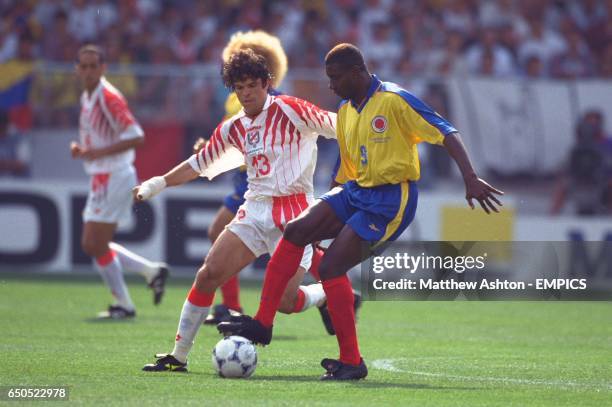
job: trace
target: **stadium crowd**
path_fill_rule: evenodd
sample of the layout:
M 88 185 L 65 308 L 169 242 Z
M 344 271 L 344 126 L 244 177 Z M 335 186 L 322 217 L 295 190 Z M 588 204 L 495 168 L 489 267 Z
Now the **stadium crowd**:
M 323 55 L 336 42 L 353 42 L 368 51 L 372 71 L 399 71 L 410 74 L 442 75 L 459 72 L 497 76 L 530 76 L 571 77 L 612 76 L 612 1 L 596 0 L 342 0 L 335 1 L 265 0 L 178 0 L 174 1 L 154 0 L 75 0 L 5 1 L 0 2 L 2 21 L 0 36 L 0 63 L 19 57 L 20 48 L 28 48 L 33 57 L 49 61 L 73 62 L 74 49 L 84 42 L 98 42 L 108 49 L 110 63 L 141 63 L 218 64 L 220 52 L 230 34 L 238 30 L 263 29 L 279 36 L 288 52 L 291 68 L 310 67 L 320 68 Z

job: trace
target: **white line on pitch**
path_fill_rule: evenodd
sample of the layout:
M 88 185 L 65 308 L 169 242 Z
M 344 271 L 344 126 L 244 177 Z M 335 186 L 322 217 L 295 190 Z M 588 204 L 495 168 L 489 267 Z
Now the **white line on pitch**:
M 521 384 L 530 385 L 540 385 L 560 387 L 596 388 L 597 389 L 612 390 L 612 384 L 592 384 L 571 382 L 559 381 L 549 381 L 511 378 L 497 377 L 485 377 L 473 376 L 453 375 L 442 373 L 436 373 L 401 369 L 395 366 L 394 362 L 405 358 L 399 359 L 377 359 L 372 362 L 372 366 L 376 369 L 399 373 L 405 373 L 415 375 L 453 379 L 464 380 Z

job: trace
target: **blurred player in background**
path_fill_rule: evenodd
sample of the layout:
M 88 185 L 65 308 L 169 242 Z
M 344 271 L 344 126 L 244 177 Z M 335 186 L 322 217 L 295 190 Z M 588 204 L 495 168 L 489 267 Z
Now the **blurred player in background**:
M 164 293 L 168 270 L 163 263 L 152 262 L 131 252 L 119 244 L 111 242 L 119 221 L 129 214 L 133 202 L 131 190 L 137 183 L 136 171 L 133 165 L 135 148 L 144 142 L 144 132 L 131 113 L 122 94 L 103 77 L 106 68 L 104 54 L 100 46 L 86 45 L 79 49 L 76 70 L 84 88 L 82 96 L 79 123 L 80 142 L 72 142 L 70 146 L 72 158 L 83 160 L 86 173 L 91 177 L 90 189 L 83 215 L 82 249 L 94 259 L 94 264 L 117 302 L 109 306 L 108 310 L 98 314 L 102 318 L 121 319 L 135 317 L 135 309 L 123 277 L 123 269 L 142 273 L 153 292 L 155 305 L 159 304 Z
M 280 94 L 276 89 L 280 86 L 287 72 L 287 57 L 279 39 L 261 30 L 256 31 L 240 32 L 233 34 L 222 53 L 223 63 L 227 63 L 232 55 L 241 49 L 250 49 L 265 58 L 272 77 L 268 91 L 272 95 Z M 226 196 L 214 219 L 208 230 L 208 237 L 213 244 L 217 238 L 226 226 L 235 216 L 239 207 L 245 202 L 244 195 L 248 189 L 246 167 L 242 167 L 235 171 L 233 178 L 234 190 L 232 194 Z M 223 303 L 214 306 L 204 323 L 215 325 L 221 322 L 229 320 L 230 315 L 242 312 L 239 297 L 239 279 L 237 274 L 221 286 L 222 297 Z M 225 120 L 237 114 L 242 108 L 236 94 L 232 91 L 225 102 Z M 193 152 L 198 153 L 206 142 L 201 138 L 196 141 Z
M 335 114 L 323 110 L 308 102 L 289 96 L 268 94 L 271 77 L 265 58 L 246 48 L 233 54 L 222 70 L 224 84 L 235 92 L 243 108 L 239 113 L 222 122 L 199 152 L 163 176 L 153 177 L 135 189 L 135 197 L 140 200 L 149 199 L 169 186 L 181 185 L 200 176 L 212 178 L 218 174 L 246 163 L 248 180 L 248 190 L 236 216 L 217 238 L 198 273 L 182 309 L 173 351 L 169 354 L 158 354 L 156 363 L 144 365 L 144 371 L 186 371 L 188 353 L 214 299 L 215 290 L 262 254 L 273 252 L 288 221 L 296 217 L 313 202 L 313 177 L 317 154 L 316 140 L 319 134 L 329 138 L 335 138 Z M 279 304 L 281 311 L 288 313 L 300 312 L 325 300 L 321 283 L 298 287 L 306 270 L 311 266 L 313 251 L 310 245 L 304 250 L 293 277 L 286 286 Z
M 338 112 L 337 132 L 341 161 L 336 181 L 344 185 L 330 191 L 300 216 L 288 224 L 266 270 L 259 309 L 254 320 L 244 315 L 240 321 L 220 323 L 219 330 L 226 335 L 241 335 L 257 343 L 268 344 L 272 338 L 272 327 L 280 296 L 295 272 L 306 247 L 317 240 L 335 238 L 322 259 L 320 272 L 340 350 L 340 359 L 324 359 L 321 363 L 326 370 L 321 380 L 354 380 L 366 377 L 368 371 L 359 351 L 353 305 L 353 291 L 346 273 L 353 267 L 382 248 L 383 243 L 396 240 L 414 219 L 418 196 L 416 182 L 421 175 L 416 145 L 423 141 L 444 146 L 457 164 L 465 181 L 466 197 L 470 206 L 474 208 L 472 200 L 476 199 L 487 213 L 498 210 L 495 204 L 502 205 L 493 194 L 503 194 L 477 176 L 456 129 L 424 103 L 394 83 L 382 82 L 368 71 L 361 53 L 357 47 L 349 44 L 339 44 L 328 53 L 325 60 L 331 90 L 344 100 Z

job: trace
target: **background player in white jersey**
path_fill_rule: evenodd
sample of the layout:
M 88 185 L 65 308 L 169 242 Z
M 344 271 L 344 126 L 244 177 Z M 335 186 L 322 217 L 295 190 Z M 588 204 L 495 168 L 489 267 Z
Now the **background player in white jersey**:
M 158 305 L 163 296 L 168 270 L 164 264 L 151 262 L 131 252 L 119 244 L 111 242 L 119 220 L 128 215 L 133 201 L 131 190 L 138 182 L 133 164 L 135 148 L 144 142 L 144 132 L 131 113 L 122 94 L 103 77 L 106 68 L 102 49 L 94 45 L 86 45 L 79 49 L 76 69 L 84 89 L 82 96 L 79 123 L 80 142 L 70 143 L 71 157 L 84 160 L 85 171 L 91 178 L 90 189 L 83 215 L 82 247 L 85 253 L 92 257 L 96 267 L 115 298 L 116 303 L 109 306 L 108 310 L 100 313 L 98 317 L 119 319 L 135 317 L 135 309 L 123 277 L 123 269 L 142 273 L 154 294 L 154 304 Z
M 214 243 L 197 275 L 182 309 L 174 349 L 170 354 L 158 354 L 156 363 L 145 365 L 144 371 L 186 371 L 187 357 L 197 333 L 213 301 L 215 290 L 260 255 L 274 250 L 287 222 L 299 215 L 313 200 L 313 177 L 317 152 L 316 141 L 319 134 L 329 138 L 335 138 L 335 114 L 323 110 L 310 103 L 293 97 L 269 95 L 270 74 L 264 58 L 250 50 L 243 50 L 234 54 L 223 67 L 223 83 L 234 90 L 243 108 L 239 113 L 219 125 L 202 150 L 163 176 L 154 177 L 135 189 L 135 197 L 140 200 L 151 198 L 166 187 L 180 185 L 200 176 L 211 178 L 222 172 L 238 166 L 246 162 L 249 188 L 245 196 L 246 200 L 235 217 Z M 293 288 L 289 284 L 281 302 L 281 308 L 286 312 L 296 311 L 287 298 L 294 298 L 299 282 L 311 263 L 312 251 L 310 247 L 305 250 Z M 324 300 L 324 293 L 319 283 L 300 288 L 306 298 L 301 311 Z

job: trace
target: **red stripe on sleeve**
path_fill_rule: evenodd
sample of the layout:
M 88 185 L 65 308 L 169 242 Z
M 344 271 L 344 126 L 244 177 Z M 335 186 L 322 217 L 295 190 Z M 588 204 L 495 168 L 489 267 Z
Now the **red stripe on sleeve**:
M 200 150 L 199 154 L 201 158 L 202 156 L 202 161 L 203 161 L 205 166 L 209 166 L 208 165 L 206 158 L 206 145 Z
M 107 108 L 109 112 L 112 117 L 120 126 L 122 130 L 126 128 L 130 125 L 135 123 L 135 120 L 129 109 L 126 101 L 122 95 L 112 92 L 105 87 L 103 90 L 103 96 L 105 100 Z
M 212 149 L 213 148 L 212 144 L 212 139 L 209 139 L 206 145 L 206 152 L 208 155 L 209 160 L 212 162 L 214 159 Z
M 292 144 L 296 128 L 294 124 L 291 122 L 289 122 L 288 132 L 290 137 L 289 140 L 290 148 Z
M 219 158 L 219 146 L 218 137 L 216 137 L 216 132 L 214 133 L 211 139 L 211 143 L 215 151 L 216 157 L 217 158 Z
M 221 126 L 218 126 L 216 130 L 215 131 L 214 136 L 216 136 L 220 145 L 222 149 L 222 151 L 225 151 L 225 145 L 221 132 Z
M 234 125 L 235 125 L 241 137 L 241 139 L 243 142 L 246 134 L 246 132 L 240 120 L 241 119 L 238 119 L 234 121 Z
M 229 137 L 233 145 L 237 148 L 242 152 L 244 153 L 244 150 L 241 142 L 239 139 L 237 131 L 234 125 L 230 126 Z
M 317 121 L 319 125 L 319 127 L 322 127 L 322 122 L 319 116 L 318 109 L 312 105 L 308 106 L 308 107 L 312 115 Z
M 302 108 L 298 103 L 298 99 L 294 97 L 283 95 L 282 95 L 278 97 L 289 106 L 297 113 L 299 118 L 303 121 L 305 125 L 309 126 L 308 122 L 307 122 L 305 113 Z

